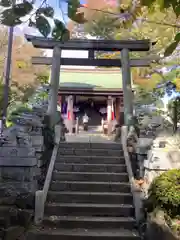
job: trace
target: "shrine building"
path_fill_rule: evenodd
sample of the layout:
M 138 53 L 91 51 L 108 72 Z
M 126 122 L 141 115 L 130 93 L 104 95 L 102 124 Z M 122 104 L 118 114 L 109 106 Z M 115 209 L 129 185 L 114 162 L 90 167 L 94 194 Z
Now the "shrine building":
M 102 117 L 106 119 L 112 119 L 114 117 L 118 122 L 119 118 L 123 124 L 123 98 L 122 81 L 122 77 L 121 70 L 117 68 L 104 68 L 82 69 L 83 68 L 75 69 L 63 69 L 62 67 L 60 75 L 60 84 L 58 98 L 58 104 L 60 104 L 63 110 L 63 105 L 66 101 L 68 106 L 68 110 L 72 114 L 78 114 L 82 115 L 86 112 L 90 118 L 90 123 L 93 125 L 99 125 Z

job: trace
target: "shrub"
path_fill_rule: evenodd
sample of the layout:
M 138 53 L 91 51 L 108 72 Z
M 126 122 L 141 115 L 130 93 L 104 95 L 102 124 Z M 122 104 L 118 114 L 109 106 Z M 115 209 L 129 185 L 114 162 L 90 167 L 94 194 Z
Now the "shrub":
M 10 111 L 12 112 L 9 112 L 7 120 L 11 122 L 11 121 L 15 121 L 13 120 L 15 119 L 22 114 L 26 112 L 27 114 L 27 112 L 31 112 L 32 110 L 24 105 L 20 105 L 15 108 Z
M 151 211 L 156 208 L 161 208 L 165 211 L 172 217 L 174 217 L 180 214 L 180 169 L 174 169 L 163 173 L 159 176 L 154 179 L 150 186 L 148 193 L 149 197 L 148 198 L 148 202 L 151 206 Z

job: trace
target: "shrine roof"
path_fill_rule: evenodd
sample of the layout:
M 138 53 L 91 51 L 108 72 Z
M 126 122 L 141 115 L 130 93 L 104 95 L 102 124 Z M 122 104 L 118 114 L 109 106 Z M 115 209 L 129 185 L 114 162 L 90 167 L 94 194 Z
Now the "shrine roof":
M 93 69 L 62 69 L 60 75 L 60 87 L 71 88 L 78 88 L 97 89 L 122 89 L 122 74 L 120 70 L 121 69 L 107 69 L 109 68 L 104 69 L 99 68 L 99 69 L 95 68 Z

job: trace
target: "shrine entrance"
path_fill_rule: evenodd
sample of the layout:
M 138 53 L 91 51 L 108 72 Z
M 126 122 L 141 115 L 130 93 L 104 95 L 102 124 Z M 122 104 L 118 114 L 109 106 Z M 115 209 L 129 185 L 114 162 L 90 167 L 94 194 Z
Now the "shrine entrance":
M 64 43 L 57 41 L 53 39 L 45 39 L 41 37 L 37 37 L 26 35 L 27 40 L 32 42 L 33 46 L 38 48 L 47 49 L 53 49 L 53 57 L 32 57 L 32 64 L 40 64 L 51 65 L 50 94 L 49 102 L 48 113 L 51 119 L 51 125 L 53 126 L 55 123 L 55 114 L 54 114 L 57 110 L 57 105 L 58 95 L 61 90 L 61 86 L 59 90 L 59 81 L 61 84 L 61 74 L 60 67 L 63 65 L 89 66 L 104 67 L 118 67 L 122 69 L 122 90 L 123 94 L 124 114 L 124 125 L 130 125 L 132 121 L 133 113 L 133 93 L 131 81 L 131 67 L 142 67 L 149 66 L 151 60 L 143 59 L 130 59 L 129 54 L 132 51 L 149 51 L 151 45 L 149 40 L 127 40 L 123 41 L 119 40 L 90 40 L 72 39 Z M 77 58 L 62 58 L 61 56 L 62 50 L 86 50 L 89 52 L 89 56 L 87 59 Z M 95 59 L 95 51 L 104 51 L 108 52 L 113 51 L 120 51 L 121 53 L 120 59 Z M 69 86 L 69 90 L 65 92 L 69 95 L 69 111 L 73 112 L 73 106 L 72 90 Z M 107 102 L 107 107 L 111 113 L 112 110 L 112 95 L 110 91 Z M 76 91 L 76 96 L 83 94 L 76 87 L 73 91 Z M 112 118 L 108 118 L 109 126 L 109 131 L 111 131 L 110 127 Z M 115 91 L 118 93 L 119 88 Z M 111 81 L 111 78 L 108 80 Z

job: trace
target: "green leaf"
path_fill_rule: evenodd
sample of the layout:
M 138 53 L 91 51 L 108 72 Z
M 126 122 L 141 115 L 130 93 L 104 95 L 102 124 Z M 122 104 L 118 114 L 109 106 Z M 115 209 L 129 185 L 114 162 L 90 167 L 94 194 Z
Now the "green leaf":
M 77 13 L 77 9 L 81 6 L 80 3 L 80 1 L 78 0 L 69 0 L 68 3 L 68 17 L 72 19 L 76 14 Z
M 13 10 L 11 9 L 8 9 L 4 10 L 1 14 L 1 24 L 8 26 L 15 26 L 22 23 L 22 22 L 19 18 L 19 17 L 15 15 Z
M 176 48 L 178 44 L 178 41 L 175 41 L 169 45 L 166 49 L 164 53 L 164 57 L 168 57 L 169 56 L 173 53 Z
M 50 6 L 46 6 L 48 7 L 43 7 L 38 9 L 37 12 L 37 14 L 43 14 L 47 17 L 52 18 L 54 17 L 54 9 Z
M 78 8 L 81 7 L 80 1 L 78 0 L 69 0 L 68 3 L 68 17 L 72 20 L 80 24 L 82 24 L 86 22 L 87 22 L 87 21 L 84 16 L 84 13 L 82 12 L 78 12 Z
M 176 1 L 172 3 L 172 6 L 175 13 L 178 18 L 180 14 L 180 6 L 179 2 Z
M 43 36 L 46 37 L 50 34 L 51 30 L 51 27 L 48 21 L 45 17 L 41 16 L 37 16 L 36 19 L 36 27 Z
M 19 17 L 23 17 L 30 13 L 33 9 L 33 5 L 29 2 L 27 1 L 25 1 L 22 3 L 14 5 L 12 9 L 13 9 L 15 15 L 17 15 Z
M 180 40 L 180 32 L 178 33 L 177 33 L 174 40 L 179 42 Z
M 52 33 L 52 37 L 56 39 L 57 40 L 61 40 L 62 38 L 63 33 L 66 31 L 66 25 L 65 27 L 64 23 L 57 19 L 54 19 L 55 27 L 53 29 Z
M 52 31 L 52 37 L 57 40 L 61 40 L 62 32 L 63 31 L 61 31 L 56 27 L 54 27 Z
M 5 7 L 10 7 L 12 5 L 13 1 L 14 0 L 1 0 L 0 2 L 0 6 Z

